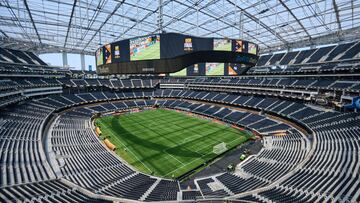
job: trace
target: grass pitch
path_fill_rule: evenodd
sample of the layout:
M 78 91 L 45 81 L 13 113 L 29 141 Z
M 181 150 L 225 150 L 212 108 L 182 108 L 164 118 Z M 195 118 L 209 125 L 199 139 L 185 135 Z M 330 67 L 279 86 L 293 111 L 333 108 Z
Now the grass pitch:
M 116 153 L 140 171 L 157 176 L 169 178 L 176 178 L 217 156 L 213 151 L 213 146 L 222 142 L 226 143 L 228 149 L 240 144 L 249 139 L 252 135 L 234 128 L 219 124 L 212 121 L 187 115 L 176 111 L 163 109 L 151 110 L 119 116 L 109 116 L 100 118 L 95 122 L 101 128 L 102 136 L 108 137 L 111 142 L 117 146 Z

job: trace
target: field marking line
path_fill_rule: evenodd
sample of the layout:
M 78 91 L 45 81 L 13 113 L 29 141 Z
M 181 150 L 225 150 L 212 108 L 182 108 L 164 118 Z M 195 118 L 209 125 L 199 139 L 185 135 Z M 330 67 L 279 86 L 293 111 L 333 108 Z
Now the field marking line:
M 214 153 L 212 151 L 208 153 L 203 155 L 199 153 L 196 151 L 196 153 L 197 153 L 201 155 L 202 155 L 202 156 L 187 163 L 179 168 L 176 169 L 164 175 L 165 176 L 169 175 L 171 173 L 175 172 L 180 169 L 192 163 L 193 162 L 203 158 L 205 156 L 209 154 Z M 240 137 L 236 139 L 231 141 L 232 142 L 228 142 L 231 143 L 235 141 L 240 139 Z M 206 147 L 211 146 L 211 144 L 207 145 L 206 146 Z
M 185 138 L 183 142 L 179 143 L 176 145 L 170 148 L 163 150 L 163 152 L 164 152 L 172 158 L 176 160 L 178 162 L 184 166 L 185 166 L 185 164 L 175 157 L 166 151 L 169 149 L 171 149 L 183 144 L 186 143 L 186 140 L 191 139 L 197 138 L 199 137 L 203 137 L 203 135 L 197 134 L 195 134 L 195 135 L 187 137 L 188 138 Z M 169 138 L 164 137 L 160 137 L 160 139 L 168 140 L 167 139 Z M 201 157 L 205 155 L 195 152 L 200 155 L 201 155 Z M 181 119 L 176 119 L 176 121 L 183 120 Z M 166 160 L 169 160 L 169 158 L 166 158 Z M 163 118 L 162 116 L 161 118 Z M 153 121 L 152 123 L 154 123 Z
M 162 151 L 169 155 L 174 159 L 183 165 L 185 165 L 185 164 L 172 155 L 166 151 L 168 149 L 166 149 Z
M 202 158 L 203 157 L 199 157 L 199 158 L 193 160 L 187 163 L 179 168 L 176 169 L 164 175 L 165 176 L 169 175 L 169 174 L 174 172 L 192 163 L 193 162 L 198 160 Z
M 196 152 L 197 153 L 202 156 L 200 157 L 195 159 L 187 163 L 179 168 L 176 169 L 172 171 L 165 175 L 163 176 L 166 176 L 171 173 L 176 171 L 192 163 L 193 162 L 203 158 L 205 156 L 212 153 L 212 150 L 210 153 L 204 154 L 203 154 Z M 206 147 L 210 146 L 211 145 L 206 145 Z
M 164 150 L 162 151 L 171 156 L 163 157 L 167 160 L 171 159 L 170 158 L 170 157 L 182 164 L 182 166 L 164 175 L 163 176 L 163 177 L 168 175 L 179 170 L 192 163 L 201 159 L 205 156 L 213 153 L 213 151 L 209 150 L 209 153 L 203 154 L 199 153 L 198 151 L 199 151 L 210 146 L 214 146 L 213 144 L 209 144 L 200 148 L 200 149 L 194 152 L 202 156 L 200 157 L 195 159 L 185 164 L 179 160 L 175 157 L 168 153 L 166 150 L 178 147 L 180 145 L 181 145 L 185 144 L 188 139 L 192 139 L 200 137 L 204 137 L 204 135 L 198 134 L 194 134 L 193 136 L 189 136 L 185 138 L 182 142 L 170 148 Z M 131 150 L 129 150 L 139 162 L 140 162 L 151 172 L 152 172 L 147 165 L 140 160 Z M 246 135 L 242 134 L 239 137 L 227 143 L 228 144 L 235 142 L 239 140 L 243 137 L 246 137 Z M 115 136 L 118 141 L 125 147 L 126 147 L 119 139 Z M 113 136 L 114 134 L 113 132 L 110 128 L 110 132 Z M 165 139 L 167 138 L 160 137 L 160 139 Z M 208 123 L 210 122 L 205 122 Z
M 105 127 L 105 129 L 109 129 L 111 134 L 122 144 L 124 148 L 128 149 L 135 158 L 147 168 L 150 173 L 154 172 L 144 163 L 134 154 L 135 153 L 131 151 L 133 150 L 131 150 L 122 143 L 121 140 L 118 139 L 116 135 L 113 135 L 115 134 L 111 131 L 113 130 L 107 127 Z
M 195 134 L 197 135 L 189 136 L 183 140 L 184 141 L 180 144 L 186 143 L 186 142 L 189 138 L 193 138 L 204 137 L 204 135 L 199 134 Z
M 207 144 L 209 145 L 206 145 L 202 147 L 195 151 L 195 153 L 199 154 L 201 157 L 197 159 L 199 159 L 203 157 L 212 153 L 214 152 L 210 150 L 209 149 L 209 153 L 203 154 L 198 152 L 205 148 L 209 147 L 210 146 L 216 146 L 212 144 Z M 184 141 L 180 143 L 173 147 L 171 148 L 174 148 L 185 143 L 188 139 L 200 137 L 204 137 L 204 135 L 196 134 L 192 136 L 190 136 L 184 139 Z M 237 138 L 227 143 L 228 142 L 225 142 L 227 145 L 232 143 L 241 139 L 244 135 L 242 135 Z M 164 152 L 168 154 L 174 158 L 176 158 L 172 156 L 172 155 L 166 152 L 167 148 Z M 184 163 L 180 161 L 183 165 L 184 166 Z M 186 165 L 187 165 L 192 162 L 188 162 L 190 163 L 185 164 Z M 178 170 L 177 168 L 175 171 Z M 217 139 L 216 141 L 218 141 Z M 171 149 L 170 147 L 169 149 Z

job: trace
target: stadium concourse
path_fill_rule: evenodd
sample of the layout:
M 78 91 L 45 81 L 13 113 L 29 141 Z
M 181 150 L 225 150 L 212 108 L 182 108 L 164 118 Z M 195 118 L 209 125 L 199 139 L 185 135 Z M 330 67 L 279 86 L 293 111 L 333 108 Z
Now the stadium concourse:
M 0 202 L 184 202 L 246 202 L 251 203 L 294 202 L 298 203 L 327 202 L 360 202 L 360 0 L 302 1 L 289 0 L 247 1 L 242 0 L 204 1 L 161 0 L 157 1 L 111 0 L 88 1 L 38 0 L 11 1 L 3 0 L 0 5 Z M 63 66 L 53 66 L 43 60 L 43 54 L 55 53 L 62 57 Z M 68 68 L 67 54 L 79 54 L 81 67 Z M 85 55 L 89 55 L 97 67 L 97 71 L 85 70 Z

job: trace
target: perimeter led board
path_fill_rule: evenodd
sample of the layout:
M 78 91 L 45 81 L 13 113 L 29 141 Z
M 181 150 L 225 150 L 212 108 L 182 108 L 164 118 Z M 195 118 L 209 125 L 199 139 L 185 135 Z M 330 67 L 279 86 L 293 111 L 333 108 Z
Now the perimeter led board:
M 173 73 L 181 70 L 186 67 L 192 67 L 196 64 L 205 64 L 209 63 L 207 75 L 214 75 L 220 73 L 220 70 L 214 71 L 212 63 L 237 63 L 252 66 L 256 64 L 258 57 L 258 46 L 254 43 L 242 40 L 232 39 L 208 38 L 199 37 L 174 33 L 166 33 L 164 34 L 156 34 L 118 41 L 104 46 L 96 51 L 96 61 L 98 74 L 144 74 L 151 73 L 155 74 L 162 73 Z M 201 67 L 199 73 L 205 72 L 205 67 Z M 194 68 L 193 74 L 196 74 L 196 68 Z

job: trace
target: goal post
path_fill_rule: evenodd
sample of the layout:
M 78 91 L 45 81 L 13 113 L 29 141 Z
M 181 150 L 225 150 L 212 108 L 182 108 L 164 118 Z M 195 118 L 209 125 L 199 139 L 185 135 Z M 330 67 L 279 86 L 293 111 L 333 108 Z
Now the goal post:
M 213 149 L 213 153 L 218 155 L 226 151 L 227 149 L 226 144 L 227 143 L 224 142 L 220 143 L 214 146 Z

